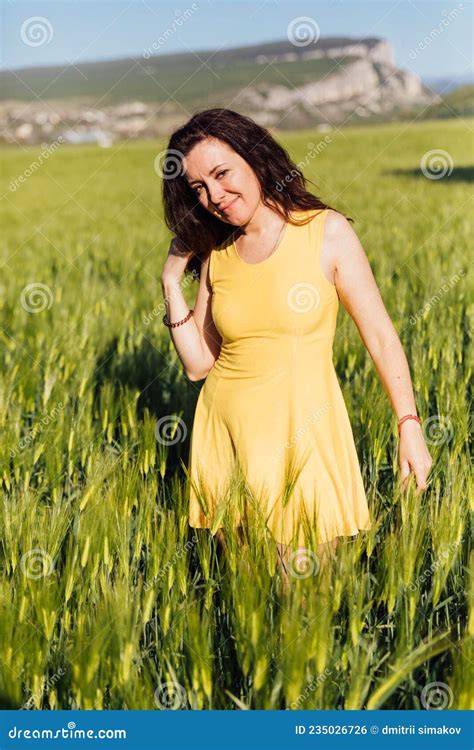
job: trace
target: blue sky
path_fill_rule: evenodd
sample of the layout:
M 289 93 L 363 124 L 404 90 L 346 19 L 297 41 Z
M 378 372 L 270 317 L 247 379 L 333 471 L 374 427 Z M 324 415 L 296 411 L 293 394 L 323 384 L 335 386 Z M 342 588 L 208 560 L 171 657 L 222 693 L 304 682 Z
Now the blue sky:
M 161 0 L 44 0 L 0 0 L 2 4 L 2 39 L 1 68 L 30 67 L 140 55 L 155 42 L 167 30 L 173 30 L 166 42 L 158 45 L 158 54 L 193 50 L 198 52 L 286 38 L 288 25 L 295 17 L 306 16 L 317 22 L 321 36 L 374 36 L 386 38 L 394 47 L 396 65 L 425 77 L 464 75 L 473 69 L 472 38 L 473 0 L 389 0 L 326 0 L 322 3 L 293 0 L 211 0 L 180 0 L 169 2 Z M 41 33 L 46 33 L 48 41 L 41 44 L 25 44 L 25 34 L 34 17 L 40 17 Z M 187 11 L 189 16 L 178 28 L 173 22 Z M 428 36 L 431 41 L 420 51 L 419 46 Z

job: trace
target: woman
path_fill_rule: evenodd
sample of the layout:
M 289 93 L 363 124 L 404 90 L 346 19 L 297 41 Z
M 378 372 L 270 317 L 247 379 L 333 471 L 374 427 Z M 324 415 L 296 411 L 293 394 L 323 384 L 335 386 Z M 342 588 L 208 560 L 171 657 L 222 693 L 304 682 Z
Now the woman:
M 216 528 L 228 510 L 238 526 L 244 521 L 242 505 L 236 511 L 232 480 L 241 476 L 254 511 L 260 514 L 278 545 L 284 582 L 288 583 L 288 561 L 308 556 L 304 541 L 316 532 L 319 560 L 324 560 L 340 538 L 372 528 L 350 423 L 332 360 L 332 345 L 340 300 L 353 318 L 389 396 L 398 421 L 401 480 L 405 489 L 411 470 L 416 474 L 417 494 L 423 490 L 432 463 L 416 411 L 409 369 L 398 335 L 386 311 L 363 249 L 347 218 L 307 191 L 305 177 L 269 132 L 250 119 L 227 109 L 209 109 L 196 114 L 171 136 L 165 156 L 163 195 L 166 224 L 175 235 L 160 277 L 167 311 L 164 320 L 189 380 L 205 380 L 197 402 L 192 432 L 189 469 L 190 489 L 189 522 L 192 527 Z M 180 288 L 184 273 L 200 271 L 200 280 L 194 310 L 189 310 Z

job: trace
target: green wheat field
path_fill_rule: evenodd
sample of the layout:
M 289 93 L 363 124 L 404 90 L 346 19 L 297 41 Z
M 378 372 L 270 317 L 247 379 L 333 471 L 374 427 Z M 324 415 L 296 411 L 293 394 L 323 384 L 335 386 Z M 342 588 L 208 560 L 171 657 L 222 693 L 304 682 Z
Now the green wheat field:
M 473 616 L 469 606 L 471 554 L 469 441 L 474 325 L 469 196 L 474 170 L 471 119 L 353 127 L 342 131 L 285 133 L 282 142 L 313 184 L 309 189 L 350 217 L 369 258 L 382 295 L 408 357 L 427 444 L 434 461 L 427 489 L 417 497 L 413 481 L 405 494 L 399 490 L 396 420 L 372 362 L 348 313 L 340 306 L 333 357 L 351 420 L 373 522 L 371 531 L 341 543 L 325 579 L 318 572 L 308 539 L 308 569 L 292 576 L 290 592 L 282 591 L 275 546 L 259 526 L 249 525 L 244 540 L 229 532 L 227 553 L 222 554 L 208 531 L 188 528 L 185 472 L 195 404 L 203 382 L 187 381 L 162 320 L 161 271 L 170 240 L 162 215 L 160 178 L 153 165 L 165 142 L 119 143 L 110 148 L 61 146 L 34 168 L 40 148 L 2 149 L 1 401 L 0 610 L 0 707 L 32 709 L 463 709 L 473 707 L 468 685 L 473 683 Z M 198 285 L 187 280 L 184 294 L 191 305 Z

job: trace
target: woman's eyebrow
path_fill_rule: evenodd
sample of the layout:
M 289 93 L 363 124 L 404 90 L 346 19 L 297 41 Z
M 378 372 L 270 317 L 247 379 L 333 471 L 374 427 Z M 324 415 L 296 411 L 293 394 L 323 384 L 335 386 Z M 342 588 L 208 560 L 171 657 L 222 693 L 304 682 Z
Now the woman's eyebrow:
M 224 166 L 225 163 L 217 165 L 210 170 L 209 175 L 211 175 L 219 168 L 223 166 Z M 191 186 L 196 183 L 201 181 L 199 180 L 193 180 L 188 183 Z

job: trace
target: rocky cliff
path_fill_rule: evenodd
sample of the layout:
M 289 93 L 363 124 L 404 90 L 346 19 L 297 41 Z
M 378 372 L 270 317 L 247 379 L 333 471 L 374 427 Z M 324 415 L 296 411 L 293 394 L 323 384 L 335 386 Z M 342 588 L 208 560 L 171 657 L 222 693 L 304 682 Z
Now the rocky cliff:
M 319 38 L 317 42 L 300 46 L 288 40 L 266 44 L 199 54 L 207 65 L 197 65 L 196 56 L 188 53 L 84 64 L 62 68 L 57 67 L 0 74 L 0 87 L 4 100 L 0 105 L 0 130 L 8 143 L 48 143 L 59 137 L 72 143 L 95 142 L 106 147 L 118 139 L 149 138 L 166 135 L 192 112 L 207 106 L 229 106 L 253 117 L 262 124 L 277 129 L 294 129 L 313 126 L 321 129 L 370 119 L 383 120 L 394 119 L 440 101 L 440 97 L 425 86 L 417 75 L 396 67 L 392 45 L 385 39 Z
M 342 59 L 344 64 L 336 63 L 331 71 L 313 82 L 293 87 L 290 83 L 274 85 L 258 84 L 247 89 L 242 95 L 246 106 L 268 125 L 286 110 L 298 108 L 329 123 L 339 124 L 345 120 L 387 114 L 395 110 L 416 105 L 426 105 L 440 101 L 440 97 L 425 86 L 417 74 L 402 70 L 395 65 L 392 45 L 386 40 L 368 42 L 337 44 L 310 51 L 285 53 L 271 57 L 259 54 L 255 60 L 260 64 L 273 63 L 283 59 L 287 62 L 296 62 L 307 59 L 332 60 Z

